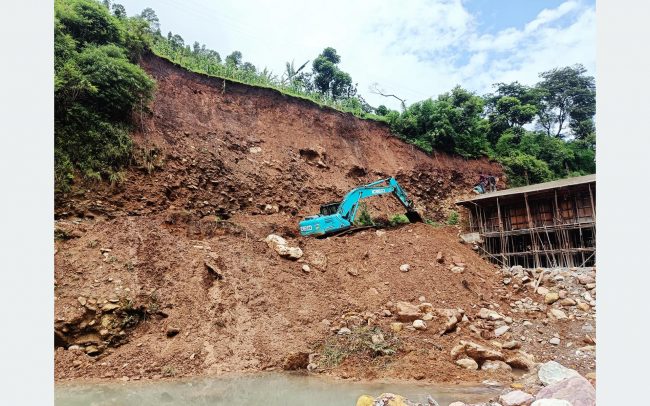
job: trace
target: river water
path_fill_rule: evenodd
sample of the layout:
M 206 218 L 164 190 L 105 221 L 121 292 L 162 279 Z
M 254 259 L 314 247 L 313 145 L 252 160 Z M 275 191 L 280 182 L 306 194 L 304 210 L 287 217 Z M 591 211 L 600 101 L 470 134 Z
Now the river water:
M 426 396 L 431 395 L 441 406 L 445 406 L 454 401 L 477 402 L 486 401 L 498 393 L 499 389 L 483 387 L 453 386 L 439 386 L 411 383 L 357 382 L 298 374 L 276 373 L 265 373 L 252 375 L 211 378 L 197 378 L 168 381 L 160 381 L 105 383 L 57 383 L 55 387 L 55 405 L 60 406 L 125 406 L 130 405 L 141 406 L 220 405 L 237 406 L 241 405 L 288 406 L 308 405 L 313 406 L 354 406 L 358 397 L 363 394 L 377 396 L 385 391 L 400 394 L 414 401 L 426 403 Z

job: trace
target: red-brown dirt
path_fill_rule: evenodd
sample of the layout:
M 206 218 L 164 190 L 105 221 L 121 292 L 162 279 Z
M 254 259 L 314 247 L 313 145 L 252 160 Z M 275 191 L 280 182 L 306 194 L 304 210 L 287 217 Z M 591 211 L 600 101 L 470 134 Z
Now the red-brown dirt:
M 516 321 L 501 340 L 522 335 L 521 315 L 512 313 L 508 302 L 532 294 L 503 285 L 500 272 L 459 241 L 457 227 L 410 224 L 377 232 L 371 229 L 344 236 L 321 239 L 299 237 L 298 223 L 303 216 L 316 213 L 320 204 L 339 199 L 353 186 L 394 175 L 427 218 L 443 222 L 459 197 L 467 197 L 480 172 L 504 177 L 499 166 L 486 160 L 467 160 L 442 154 L 427 155 L 392 136 L 384 124 L 367 121 L 279 93 L 191 73 L 151 55 L 141 64 L 157 81 L 156 97 L 142 117 L 134 134 L 136 162 L 121 185 L 79 184 L 69 194 L 56 196 L 55 311 L 55 375 L 57 379 L 120 378 L 140 379 L 274 369 L 305 363 L 300 354 L 322 354 L 340 327 L 377 326 L 389 337 L 395 314 L 391 305 L 403 300 L 417 305 L 422 297 L 435 308 L 463 309 L 468 318 L 457 331 L 439 336 L 444 318 L 430 320 L 426 332 L 406 328 L 395 335 L 399 342 L 396 354 L 373 357 L 366 353 L 353 353 L 337 367 L 316 370 L 342 377 L 420 379 L 441 382 L 474 382 L 492 378 L 510 383 L 511 374 L 460 369 L 452 360 L 449 352 L 462 338 L 490 346 L 490 336 L 482 337 L 468 330 L 481 307 L 491 307 Z M 526 316 L 538 325 L 546 341 L 555 330 L 564 338 L 580 340 L 580 325 L 548 321 L 544 313 Z M 298 262 L 282 258 L 263 241 L 271 233 L 280 234 L 305 254 Z M 545 344 L 532 341 L 522 348 L 542 361 L 573 352 L 574 348 L 555 347 L 549 356 Z M 386 197 L 367 201 L 372 214 L 386 216 L 404 211 L 400 205 Z M 593 369 L 592 362 L 568 359 L 562 363 L 586 373 Z M 453 262 L 465 264 L 463 273 L 450 272 Z M 409 272 L 400 272 L 401 264 L 410 264 Z

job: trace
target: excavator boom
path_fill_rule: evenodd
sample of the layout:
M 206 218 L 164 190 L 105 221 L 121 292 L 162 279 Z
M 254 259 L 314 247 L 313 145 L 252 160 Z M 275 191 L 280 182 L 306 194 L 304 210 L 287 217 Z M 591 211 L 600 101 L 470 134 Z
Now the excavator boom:
M 423 222 L 422 218 L 419 213 L 415 210 L 413 202 L 407 198 L 406 194 L 395 179 L 391 177 L 383 179 L 355 188 L 348 192 L 340 203 L 331 203 L 321 206 L 321 214 L 307 217 L 300 224 L 300 232 L 303 236 L 312 235 L 321 235 L 335 233 L 352 227 L 359 205 L 360 200 L 369 197 L 385 194 L 392 193 L 407 210 L 406 215 L 410 222 Z

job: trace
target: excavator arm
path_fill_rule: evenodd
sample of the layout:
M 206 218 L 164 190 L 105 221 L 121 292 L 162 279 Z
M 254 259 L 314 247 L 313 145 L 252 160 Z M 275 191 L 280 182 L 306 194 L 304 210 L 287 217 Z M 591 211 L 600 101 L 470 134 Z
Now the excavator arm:
M 407 210 L 406 215 L 410 222 L 423 222 L 422 217 L 416 212 L 412 201 L 408 199 L 405 193 L 396 180 L 392 177 L 379 180 L 356 188 L 347 193 L 340 204 L 332 203 L 328 204 L 325 211 L 321 206 L 321 214 L 313 216 L 309 216 L 300 222 L 300 231 L 302 235 L 310 235 L 314 234 L 319 235 L 334 233 L 352 227 L 359 205 L 360 200 L 369 197 L 392 193 Z M 336 212 L 331 213 L 330 209 L 336 207 Z
M 396 180 L 392 178 L 382 179 L 354 189 L 345 196 L 339 208 L 339 213 L 351 223 L 354 221 L 359 205 L 360 200 L 370 197 L 380 195 L 392 193 L 407 210 L 407 213 L 415 211 L 412 201 L 408 199 L 405 193 Z

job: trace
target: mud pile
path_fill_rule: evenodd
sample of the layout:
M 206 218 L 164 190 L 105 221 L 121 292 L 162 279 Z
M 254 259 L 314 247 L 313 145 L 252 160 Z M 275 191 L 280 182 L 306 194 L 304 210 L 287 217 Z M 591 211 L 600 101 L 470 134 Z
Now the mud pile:
M 526 328 L 520 313 L 511 311 L 510 302 L 526 300 L 525 286 L 504 285 L 502 272 L 480 258 L 470 246 L 459 243 L 457 227 L 410 224 L 325 239 L 301 238 L 297 232 L 300 218 L 317 212 L 320 204 L 340 199 L 352 186 L 394 175 L 428 220 L 444 221 L 458 198 L 467 196 L 480 172 L 502 176 L 499 166 L 484 160 L 474 161 L 438 154 L 431 157 L 394 138 L 383 124 L 359 119 L 275 92 L 197 75 L 150 56 L 142 64 L 157 81 L 155 100 L 141 117 L 135 135 L 136 161 L 122 185 L 80 184 L 69 194 L 56 196 L 55 245 L 55 366 L 57 379 L 88 378 L 157 379 L 165 377 L 277 369 L 302 369 L 354 378 L 389 377 L 438 381 L 482 381 L 486 379 L 513 380 L 510 372 L 465 369 L 456 364 L 451 352 L 463 339 L 502 350 L 505 359 L 519 351 L 498 348 L 492 330 L 509 324 L 510 328 L 499 340 L 517 341 Z M 389 216 L 404 210 L 395 200 L 385 196 L 367 201 L 372 214 Z M 422 307 L 425 329 L 418 329 L 399 315 L 398 302 Z M 265 241 L 270 233 L 279 235 L 302 254 L 283 258 Z M 542 311 L 525 317 L 534 323 L 540 337 L 551 337 L 556 324 Z M 576 347 L 553 346 L 553 350 L 566 355 L 564 363 L 583 372 L 591 369 L 591 359 L 572 362 L 569 355 Z M 563 339 L 580 340 L 580 326 L 559 329 Z M 499 312 L 505 320 L 485 321 L 479 315 L 483 308 Z M 532 349 L 533 357 L 544 343 L 534 340 Z M 452 314 L 458 316 L 454 325 L 448 326 Z

